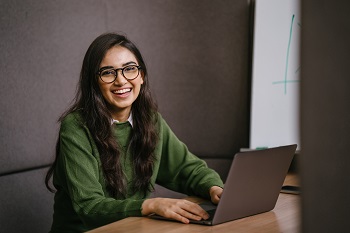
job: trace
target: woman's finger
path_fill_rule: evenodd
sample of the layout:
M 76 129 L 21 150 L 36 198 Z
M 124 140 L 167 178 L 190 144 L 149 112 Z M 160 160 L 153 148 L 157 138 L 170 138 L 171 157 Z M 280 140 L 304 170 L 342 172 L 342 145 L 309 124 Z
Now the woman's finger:
M 205 219 L 209 218 L 209 215 L 199 205 L 189 201 L 185 200 L 176 199 L 158 198 L 153 199 L 148 199 L 145 204 L 144 209 L 153 209 L 152 213 L 153 212 L 162 216 L 176 220 L 185 223 L 189 223 L 190 219 L 196 220 Z M 147 213 L 148 211 L 144 211 Z
M 205 219 L 209 218 L 209 217 L 208 213 L 197 204 L 186 200 L 184 200 L 183 206 L 180 207 L 185 211 L 183 215 L 184 216 L 188 218 L 196 220 Z

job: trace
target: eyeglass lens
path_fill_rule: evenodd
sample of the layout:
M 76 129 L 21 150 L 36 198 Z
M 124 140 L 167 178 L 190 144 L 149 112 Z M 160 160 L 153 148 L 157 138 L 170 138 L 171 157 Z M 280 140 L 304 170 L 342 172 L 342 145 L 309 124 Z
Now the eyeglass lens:
M 138 76 L 139 72 L 139 68 L 136 66 L 127 66 L 121 69 L 108 69 L 101 71 L 100 76 L 102 80 L 102 81 L 107 83 L 114 82 L 118 75 L 118 71 L 121 70 L 121 72 L 125 79 L 131 80 L 135 79 Z

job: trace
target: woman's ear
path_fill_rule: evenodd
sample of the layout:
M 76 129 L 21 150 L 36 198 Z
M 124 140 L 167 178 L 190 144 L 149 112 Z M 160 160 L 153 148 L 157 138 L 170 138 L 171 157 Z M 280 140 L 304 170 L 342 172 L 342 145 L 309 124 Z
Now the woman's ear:
M 141 69 L 141 86 L 144 82 L 144 73 Z

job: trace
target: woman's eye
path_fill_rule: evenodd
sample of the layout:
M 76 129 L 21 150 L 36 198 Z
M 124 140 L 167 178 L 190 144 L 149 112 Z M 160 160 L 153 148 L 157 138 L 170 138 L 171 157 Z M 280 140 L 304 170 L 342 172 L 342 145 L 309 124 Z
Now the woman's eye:
M 124 72 L 132 72 L 136 70 L 137 69 L 136 66 L 128 66 L 130 67 L 125 67 L 124 70 Z
M 100 74 L 103 76 L 110 76 L 115 74 L 114 70 L 107 70 L 105 71 L 104 71 Z

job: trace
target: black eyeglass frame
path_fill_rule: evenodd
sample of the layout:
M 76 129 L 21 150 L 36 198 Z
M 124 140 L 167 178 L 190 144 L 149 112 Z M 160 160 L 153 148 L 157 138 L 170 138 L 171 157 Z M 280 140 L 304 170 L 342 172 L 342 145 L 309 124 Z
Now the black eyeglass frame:
M 140 69 L 142 69 L 142 66 L 138 65 L 140 66 L 134 65 L 130 65 L 126 66 L 122 68 L 106 68 L 98 71 L 97 75 L 98 75 L 101 80 L 105 83 L 111 83 L 115 82 L 116 78 L 117 80 L 118 75 L 118 71 L 120 70 L 123 72 L 121 72 L 123 77 L 128 80 L 131 81 L 135 79 L 139 76 L 140 72 Z M 115 76 L 114 74 L 115 78 L 111 82 L 107 82 L 102 79 L 101 73 L 107 70 L 111 70 L 115 71 Z M 131 79 L 127 78 L 124 74 L 124 70 L 128 68 L 130 68 L 131 67 L 136 67 L 138 69 L 138 73 L 135 78 Z

